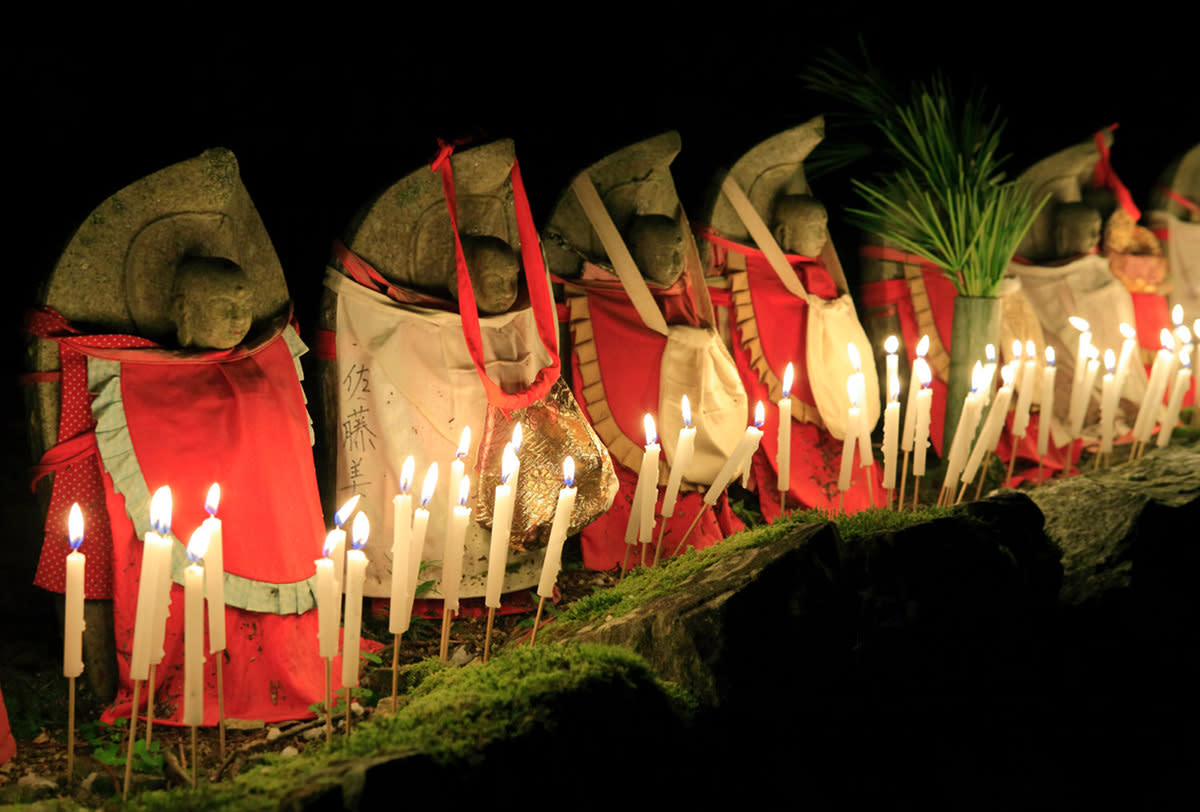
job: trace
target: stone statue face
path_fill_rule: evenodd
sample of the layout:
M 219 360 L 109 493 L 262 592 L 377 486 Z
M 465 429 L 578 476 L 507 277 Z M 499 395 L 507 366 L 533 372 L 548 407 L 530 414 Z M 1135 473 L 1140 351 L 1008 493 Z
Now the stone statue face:
M 1055 214 L 1055 248 L 1057 257 L 1063 258 L 1089 252 L 1099 244 L 1101 233 L 1101 214 L 1093 208 L 1083 203 L 1068 203 L 1059 206 Z
M 478 310 L 483 313 L 492 315 L 507 312 L 513 305 L 517 298 L 520 267 L 518 260 L 508 243 L 496 236 L 463 236 L 463 246 Z M 457 298 L 457 285 L 452 279 L 450 287 Z
M 773 233 L 782 250 L 787 253 L 810 257 L 818 257 L 827 240 L 827 225 L 828 217 L 824 205 L 809 195 L 784 195 L 776 202 L 773 219 Z
M 193 257 L 182 260 L 177 269 L 172 300 L 172 313 L 176 326 L 179 346 L 203 349 L 229 349 L 240 343 L 249 331 L 252 321 L 250 281 L 244 270 L 228 260 L 209 257 Z
M 685 242 L 680 223 L 667 215 L 637 215 L 630 224 L 627 237 L 630 251 L 640 271 L 647 280 L 662 286 L 669 286 L 679 278 L 684 269 Z

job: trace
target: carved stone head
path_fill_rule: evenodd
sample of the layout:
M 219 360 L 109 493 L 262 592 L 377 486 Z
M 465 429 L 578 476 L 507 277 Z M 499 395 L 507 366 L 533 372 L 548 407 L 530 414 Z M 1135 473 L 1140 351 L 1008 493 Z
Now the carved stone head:
M 175 274 L 171 300 L 171 316 L 175 323 L 180 346 L 207 349 L 229 349 L 239 344 L 249 331 L 252 323 L 251 299 L 252 295 L 249 276 L 239 265 L 227 259 L 216 257 L 185 257 L 179 264 Z
M 819 256 L 828 239 L 828 216 L 824 205 L 813 196 L 798 194 L 782 194 L 775 201 L 771 222 L 774 237 L 784 252 L 810 257 Z
M 1055 252 L 1059 259 L 1089 252 L 1099 245 L 1101 234 L 1101 215 L 1097 210 L 1082 202 L 1061 203 L 1054 209 L 1054 228 Z

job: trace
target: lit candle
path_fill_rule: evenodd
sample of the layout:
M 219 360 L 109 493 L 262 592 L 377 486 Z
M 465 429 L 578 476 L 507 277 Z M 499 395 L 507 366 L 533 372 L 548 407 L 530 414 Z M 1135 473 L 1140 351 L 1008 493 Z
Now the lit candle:
M 1002 383 L 990 408 L 984 424 L 965 464 L 961 463 L 961 482 L 965 484 L 973 480 L 985 456 L 996 448 L 1002 431 L 1013 391 L 1012 384 L 1018 368 L 1010 363 L 1001 369 L 1001 377 Z M 972 425 L 966 441 L 970 443 L 970 435 L 975 433 Z M 967 418 L 964 409 L 964 419 L 959 423 L 965 422 Z M 975 419 L 977 424 L 979 417 L 977 413 Z M 948 475 L 948 481 L 952 481 Z
M 982 405 L 985 406 L 990 402 L 994 384 L 997 366 L 997 354 L 996 347 L 990 343 L 985 346 L 985 362 L 983 368 L 983 380 L 979 395 L 982 399 Z
M 919 477 L 925 475 L 927 449 L 931 420 L 932 391 L 931 387 L 933 379 L 932 371 L 925 359 L 919 357 L 913 368 L 921 387 L 916 400 L 916 415 L 914 435 L 914 442 L 913 475 Z
M 652 541 L 655 511 L 658 492 L 658 466 L 661 449 L 657 439 L 656 427 L 653 419 L 648 413 L 643 420 L 646 436 L 646 444 L 639 476 L 638 488 L 644 487 L 639 508 L 639 523 L 638 540 L 642 543 L 648 543 Z
M 82 647 L 82 634 L 85 628 L 84 611 L 85 556 L 79 550 L 84 538 L 84 523 L 81 509 L 77 503 L 70 508 L 68 520 L 68 539 L 72 552 L 66 556 L 66 575 L 63 672 L 64 677 L 77 677 L 83 672 Z
M 1083 424 L 1095 379 L 1099 369 L 1098 351 L 1095 347 L 1088 345 L 1088 357 L 1084 369 L 1084 376 L 1081 382 L 1080 390 L 1082 394 L 1078 402 L 1077 411 L 1070 416 L 1070 430 L 1072 439 L 1081 437 Z
M 910 452 L 914 449 L 917 405 L 917 398 L 921 388 L 918 382 L 917 363 L 923 363 L 928 366 L 923 357 L 927 353 L 930 342 L 927 334 L 920 339 L 915 350 L 916 356 L 914 360 L 910 376 L 910 385 L 900 439 L 900 449 L 906 452 Z
M 870 434 L 871 428 L 868 424 L 867 416 L 865 411 L 860 410 L 857 422 L 857 429 L 860 467 L 873 467 L 874 461 L 873 450 L 871 445 Z M 865 409 L 866 392 L 865 387 L 865 378 L 860 375 L 854 377 L 855 384 L 858 388 L 858 401 L 864 404 L 863 408 Z
M 204 656 L 203 647 L 204 625 L 204 588 L 205 574 L 202 562 L 209 544 L 208 529 L 202 524 L 192 533 L 187 546 L 187 555 L 190 563 L 185 572 L 184 592 L 185 596 L 185 613 L 184 644 L 185 651 L 183 709 L 182 721 L 185 725 L 196 726 L 203 724 L 204 710 L 204 691 L 203 678 Z
M 340 595 L 345 589 L 345 582 L 344 575 L 346 556 L 346 533 L 343 527 L 346 521 L 353 512 L 361 495 L 356 494 L 344 503 L 335 514 L 334 519 L 335 527 L 334 532 L 335 546 L 332 556 L 335 569 L 335 578 Z
M 1190 351 L 1186 348 L 1180 353 L 1179 358 L 1181 367 L 1177 374 L 1168 404 L 1166 414 L 1163 419 L 1156 443 L 1158 447 L 1165 447 L 1169 442 L 1172 433 L 1178 422 L 1183 396 L 1189 387 L 1191 382 Z
M 563 462 L 563 486 L 560 490 L 545 555 L 540 579 L 537 591 L 540 598 L 552 598 L 555 582 L 561 567 L 561 556 L 575 504 L 577 490 L 574 484 L 574 460 L 568 455 Z
M 151 522 L 158 535 L 156 542 L 156 550 L 161 559 L 155 570 L 157 582 L 154 587 L 157 591 L 155 598 L 155 610 L 149 661 L 151 666 L 157 666 L 165 656 L 166 623 L 169 612 L 172 585 L 171 566 L 173 543 L 171 537 L 172 507 L 172 496 L 168 487 L 163 486 L 152 496 L 151 509 Z
M 1104 356 L 1105 372 L 1102 379 L 1101 394 L 1101 442 L 1099 453 L 1103 454 L 1112 452 L 1117 397 L 1116 380 L 1116 356 L 1111 348 L 1105 350 Z
M 790 361 L 785 368 L 782 385 L 782 396 L 779 402 L 779 424 L 777 438 L 777 489 L 782 492 L 786 492 L 790 486 L 790 459 L 792 408 L 790 395 L 794 374 L 794 366 Z
M 322 658 L 334 658 L 337 653 L 340 606 L 340 591 L 336 580 L 332 555 L 336 546 L 336 539 L 332 531 L 326 538 L 322 551 L 322 558 L 316 560 L 316 595 L 318 611 L 318 639 L 319 653 Z
M 884 348 L 886 353 L 885 368 L 885 380 L 890 382 L 892 376 L 898 377 L 898 358 L 897 354 L 899 347 L 899 339 L 894 335 L 890 335 L 885 339 Z
M 1029 420 L 1037 370 L 1036 347 L 1033 341 L 1029 340 L 1026 344 L 1023 370 L 1019 385 L 1017 402 L 1012 425 L 1012 437 L 1017 438 L 1025 438 Z M 1013 455 L 1016 451 L 1014 442 Z
M 401 609 L 403 623 L 406 629 L 410 622 L 413 603 L 417 593 L 421 563 L 424 557 L 424 547 L 429 521 L 429 513 L 428 506 L 435 493 L 438 477 L 438 463 L 433 461 L 428 467 L 423 483 L 419 506 L 413 511 L 412 530 L 409 551 L 406 594 Z
M 1073 390 L 1078 387 L 1085 373 L 1089 347 L 1091 342 L 1092 335 L 1089 324 L 1085 319 L 1072 315 L 1068 320 L 1071 325 L 1080 332 L 1075 360 L 1075 370 L 1073 378 Z
M 208 607 L 209 635 L 209 653 L 223 651 L 226 647 L 223 553 L 223 533 L 222 522 L 216 516 L 220 498 L 220 486 L 214 482 L 208 491 L 204 507 L 209 517 L 202 522 L 209 535 L 207 551 L 204 557 L 205 591 Z
M 952 441 L 950 453 L 947 459 L 947 470 L 944 481 L 952 488 L 963 471 L 982 414 L 983 402 L 982 390 L 985 378 L 983 366 L 978 360 L 973 368 L 972 379 L 972 387 L 964 399 L 961 415 Z M 1003 384 L 1001 391 L 1007 388 L 1011 396 L 1012 365 L 1006 365 L 1001 371 Z M 1008 403 L 1006 399 L 1004 406 L 1006 412 Z
M 157 491 L 151 501 L 151 528 L 144 536 L 143 557 L 139 577 L 133 648 L 131 655 L 130 676 L 132 680 L 147 680 L 154 646 L 153 641 L 163 596 L 161 569 L 170 564 L 170 540 L 163 537 L 158 531 L 164 509 L 169 520 L 170 506 L 170 490 L 164 486 Z M 161 610 L 165 620 L 165 606 Z
M 1053 418 L 1054 397 L 1056 373 L 1055 362 L 1055 353 L 1053 347 L 1047 346 L 1045 350 L 1045 367 L 1043 368 L 1037 446 L 1038 457 L 1042 457 L 1047 453 L 1051 425 Z
M 1126 323 L 1121 323 L 1119 328 L 1124 338 L 1118 358 L 1114 384 L 1118 402 L 1123 393 L 1131 358 L 1136 348 L 1136 330 Z
M 490 608 L 495 609 L 500 607 L 500 600 L 507 561 L 508 548 L 514 505 L 514 494 L 509 482 L 517 466 L 517 458 L 511 442 L 506 444 L 502 456 L 501 481 L 496 487 L 493 514 L 493 520 L 486 586 L 485 605 Z
M 883 471 L 883 488 L 894 489 L 896 484 L 896 463 L 899 436 L 899 398 L 900 384 L 898 375 L 892 373 L 888 379 L 888 402 L 884 412 L 883 447 L 884 464 Z
M 692 418 L 689 400 L 686 394 L 681 397 L 681 410 L 683 425 L 679 432 L 675 455 L 672 461 L 668 482 L 661 506 L 660 515 L 665 516 L 673 515 L 684 472 L 690 466 L 694 453 L 696 429 L 692 424 Z
M 1135 441 L 1145 443 L 1149 438 L 1150 432 L 1158 418 L 1170 364 L 1174 358 L 1170 331 L 1164 328 L 1159 335 L 1163 345 L 1155 357 L 1147 387 L 1135 421 L 1133 436 Z
M 455 459 L 451 462 L 449 478 L 447 482 L 447 490 L 448 520 L 452 522 L 454 510 L 458 503 L 457 499 L 460 492 L 460 481 L 465 474 L 465 463 L 470 451 L 471 434 L 470 427 L 465 426 L 460 436 L 460 441 L 456 451 Z
M 443 611 L 457 611 L 459 607 L 459 599 L 462 575 L 465 537 L 470 520 L 471 510 L 467 505 L 470 492 L 470 477 L 465 474 L 459 479 L 459 490 L 457 502 L 452 511 L 447 532 L 443 563 L 442 585 L 443 601 Z
M 852 465 L 860 413 L 859 400 L 859 389 L 853 375 L 847 379 L 847 387 L 850 406 L 848 410 L 847 421 L 847 426 L 844 437 L 838 486 L 842 493 L 846 492 L 850 487 L 852 472 Z
M 762 434 L 761 427 L 765 419 L 764 404 L 758 400 L 754 413 L 754 423 L 748 426 L 738 445 L 722 467 L 704 497 L 704 502 L 710 506 L 714 505 L 721 494 L 741 469 L 743 463 L 748 465 L 760 442 Z
M 369 533 L 369 520 L 365 513 L 359 512 L 355 517 L 352 527 L 351 549 L 346 552 L 345 561 L 346 592 L 342 679 L 343 685 L 348 688 L 358 685 L 364 583 L 368 559 L 362 549 L 367 541 Z
M 403 634 L 409 627 L 411 610 L 405 611 L 409 577 L 409 563 L 413 518 L 411 486 L 415 472 L 415 458 L 410 455 L 404 460 L 398 485 L 399 493 L 393 497 L 393 527 L 392 566 L 389 605 L 389 632 L 394 635 Z

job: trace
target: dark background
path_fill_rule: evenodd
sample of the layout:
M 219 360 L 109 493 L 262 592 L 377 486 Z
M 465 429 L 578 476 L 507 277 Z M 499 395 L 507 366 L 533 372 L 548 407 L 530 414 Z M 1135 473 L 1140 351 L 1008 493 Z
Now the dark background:
M 411 14 L 402 6 L 384 18 L 333 8 L 319 20 L 278 19 L 252 32 L 236 18 L 186 17 L 167 26 L 140 19 L 134 33 L 112 34 L 108 25 L 66 37 L 56 27 L 14 32 L 0 55 L 7 141 L 7 282 L 0 311 L 7 405 L 0 548 L 0 620 L 7 632 L 51 636 L 49 596 L 31 586 L 41 533 L 25 470 L 29 463 L 20 390 L 22 318 L 73 232 L 93 208 L 129 182 L 217 145 L 231 148 L 281 258 L 306 339 L 310 339 L 331 241 L 366 198 L 431 159 L 437 137 L 512 137 L 516 144 L 535 217 L 542 221 L 572 174 L 613 150 L 668 129 L 680 131 L 683 149 L 673 168 L 684 203 L 698 206 L 712 173 L 760 140 L 830 109 L 829 101 L 806 92 L 795 76 L 813 56 L 831 48 L 853 53 L 861 34 L 875 62 L 899 87 L 943 69 L 957 88 L 982 87 L 1008 118 L 1005 143 L 1013 173 L 1118 121 L 1113 165 L 1141 204 L 1167 162 L 1200 140 L 1196 35 L 1160 8 L 1144 21 L 1135 7 L 1103 20 L 1098 7 L 1066 12 L 990 4 L 952 13 L 872 11 L 847 2 L 823 10 L 747 2 L 718 8 L 562 4 L 537 12 L 473 12 L 446 3 Z M 847 174 L 813 184 L 830 209 L 831 225 L 852 285 L 856 283 L 855 236 L 839 224 L 839 209 L 852 201 Z

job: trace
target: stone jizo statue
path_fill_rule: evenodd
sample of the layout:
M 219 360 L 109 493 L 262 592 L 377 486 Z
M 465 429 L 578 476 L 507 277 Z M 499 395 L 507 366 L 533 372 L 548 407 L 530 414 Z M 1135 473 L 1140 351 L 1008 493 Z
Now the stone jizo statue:
M 249 332 L 252 322 L 251 298 L 252 292 L 249 276 L 240 266 L 230 260 L 218 257 L 187 257 L 178 264 L 171 299 L 171 316 L 176 325 L 178 341 L 181 347 L 204 349 L 229 349 L 238 345 Z
M 819 257 L 828 240 L 828 216 L 824 205 L 813 196 L 802 194 L 784 194 L 779 197 L 775 203 L 772 215 L 772 231 L 776 240 L 785 252 L 813 258 Z

